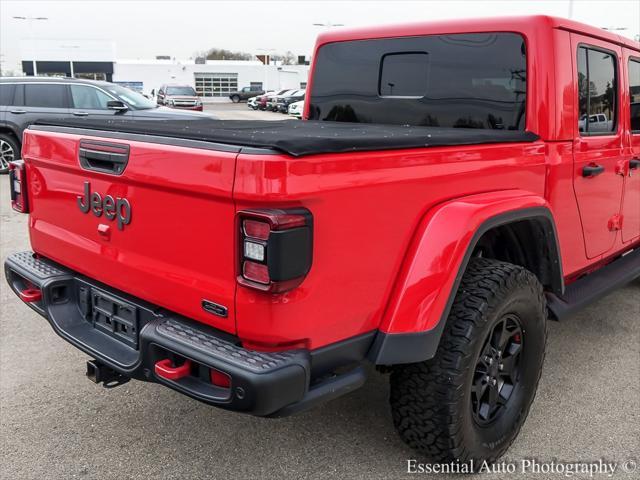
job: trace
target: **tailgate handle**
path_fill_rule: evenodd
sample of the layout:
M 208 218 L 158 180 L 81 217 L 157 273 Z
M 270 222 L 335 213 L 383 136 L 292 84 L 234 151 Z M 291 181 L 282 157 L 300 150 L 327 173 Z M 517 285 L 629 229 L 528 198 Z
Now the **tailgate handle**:
M 80 140 L 79 161 L 83 169 L 115 175 L 121 175 L 124 171 L 127 165 L 129 158 L 129 145 L 89 140 Z

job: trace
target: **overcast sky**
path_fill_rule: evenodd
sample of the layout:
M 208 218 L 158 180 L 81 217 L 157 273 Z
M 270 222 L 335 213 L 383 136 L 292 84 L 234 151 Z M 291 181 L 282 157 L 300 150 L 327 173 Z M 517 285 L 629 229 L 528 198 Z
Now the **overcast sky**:
M 117 59 L 153 58 L 157 55 L 168 55 L 181 59 L 192 57 L 195 52 L 214 47 L 258 53 L 260 49 L 290 50 L 298 55 L 310 55 L 317 33 L 324 27 L 314 27 L 313 23 L 341 23 L 348 26 L 376 25 L 448 18 L 534 14 L 546 14 L 568 17 L 570 12 L 570 0 L 501 0 L 495 1 L 479 0 L 457 1 L 427 0 L 405 1 L 237 1 L 119 0 L 103 1 L 91 0 L 59 1 L 0 0 L 0 52 L 3 70 L 18 69 L 21 41 L 32 35 L 42 39 L 73 39 L 80 44 L 84 38 L 114 41 Z M 573 0 L 573 19 L 601 27 L 628 28 L 618 33 L 632 38 L 640 32 L 640 0 Z M 42 16 L 49 20 L 32 22 L 32 34 L 28 31 L 27 22 L 13 19 L 14 16 Z

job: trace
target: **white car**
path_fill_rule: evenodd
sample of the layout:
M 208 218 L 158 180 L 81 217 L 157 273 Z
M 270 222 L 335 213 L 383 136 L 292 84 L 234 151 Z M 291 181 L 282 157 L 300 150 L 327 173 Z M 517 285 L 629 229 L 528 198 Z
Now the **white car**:
M 257 110 L 258 109 L 257 96 L 256 96 L 249 98 L 247 101 L 247 107 L 253 109 L 253 110 Z
M 304 101 L 297 101 L 299 102 L 292 103 L 288 108 L 288 114 L 301 120 L 304 109 Z

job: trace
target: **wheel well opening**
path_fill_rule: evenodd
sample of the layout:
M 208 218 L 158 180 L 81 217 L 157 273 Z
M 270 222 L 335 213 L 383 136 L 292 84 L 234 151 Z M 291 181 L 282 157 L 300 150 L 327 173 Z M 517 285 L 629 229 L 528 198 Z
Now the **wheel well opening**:
M 541 284 L 547 289 L 557 293 L 562 293 L 562 278 L 559 255 L 553 227 L 547 219 L 525 219 L 494 227 L 483 234 L 475 246 L 472 255 L 474 257 L 484 257 L 511 263 L 524 267 L 536 275 Z
M 15 133 L 14 131 L 9 128 L 5 127 L 0 127 L 0 134 L 7 134 L 13 137 L 13 138 L 20 146 L 20 142 L 18 137 Z

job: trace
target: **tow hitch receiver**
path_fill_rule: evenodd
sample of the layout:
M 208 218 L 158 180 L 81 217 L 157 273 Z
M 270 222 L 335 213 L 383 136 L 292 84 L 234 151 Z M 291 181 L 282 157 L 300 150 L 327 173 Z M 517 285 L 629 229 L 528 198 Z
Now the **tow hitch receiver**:
M 97 384 L 102 383 L 104 388 L 113 388 L 126 383 L 130 380 L 130 377 L 125 376 L 96 360 L 89 360 L 87 363 L 87 368 L 86 375 L 91 381 Z

